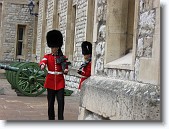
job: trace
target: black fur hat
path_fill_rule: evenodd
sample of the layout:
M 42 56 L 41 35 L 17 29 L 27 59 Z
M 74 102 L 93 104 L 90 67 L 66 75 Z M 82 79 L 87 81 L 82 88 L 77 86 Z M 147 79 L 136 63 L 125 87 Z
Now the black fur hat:
M 90 42 L 86 41 L 82 42 L 81 49 L 82 47 L 82 54 L 85 55 L 92 54 L 92 44 Z
M 63 43 L 63 38 L 62 33 L 58 30 L 52 30 L 48 32 L 46 36 L 47 43 L 48 47 L 62 47 Z

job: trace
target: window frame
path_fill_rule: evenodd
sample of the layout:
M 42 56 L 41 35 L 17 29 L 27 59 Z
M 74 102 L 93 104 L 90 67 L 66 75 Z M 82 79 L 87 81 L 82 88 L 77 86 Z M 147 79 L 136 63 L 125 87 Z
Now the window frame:
M 26 48 L 26 35 L 27 25 L 23 24 L 18 24 L 17 26 L 16 41 L 16 46 L 15 51 L 16 59 L 23 59 L 24 61 L 25 57 L 26 51 L 25 52 Z M 19 42 L 23 42 L 22 43 L 21 47 L 22 46 L 21 54 L 18 54 L 18 46 Z M 23 29 L 22 40 L 19 39 L 19 29 L 22 28 Z
M 138 30 L 137 32 L 138 24 L 138 7 L 139 1 L 136 0 L 134 4 L 134 13 L 133 18 L 134 22 L 133 29 L 133 36 L 132 41 L 133 39 L 132 48 L 132 52 L 131 50 L 127 53 L 123 54 L 125 55 L 121 54 L 120 56 L 116 56 L 116 58 L 113 54 L 114 51 L 114 54 L 116 50 L 114 50 L 111 54 L 110 50 L 107 50 L 111 47 L 109 46 L 113 46 L 110 42 L 111 36 L 108 30 L 109 28 L 110 30 L 111 25 L 106 23 L 106 40 L 105 53 L 104 68 L 112 68 L 119 69 L 134 70 L 134 66 L 136 55 L 135 56 L 136 52 L 136 46 L 137 34 Z M 107 16 L 106 21 L 111 17 Z M 115 42 L 117 44 L 121 42 Z M 128 21 L 128 16 L 127 18 L 127 23 Z M 126 43 L 127 41 L 125 42 L 125 46 L 127 43 Z M 126 37 L 126 41 L 127 39 L 127 35 Z M 128 25 L 127 26 L 128 28 Z

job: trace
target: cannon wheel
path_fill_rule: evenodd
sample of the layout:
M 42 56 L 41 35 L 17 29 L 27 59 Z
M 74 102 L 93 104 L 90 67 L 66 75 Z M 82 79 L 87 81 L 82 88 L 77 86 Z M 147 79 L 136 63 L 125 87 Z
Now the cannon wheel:
M 24 95 L 32 97 L 37 96 L 41 94 L 46 90 L 43 85 L 44 85 L 45 77 L 45 76 L 47 72 L 45 69 L 45 71 L 41 71 L 41 70 L 37 63 L 29 62 L 31 63 L 26 63 L 20 67 L 19 68 L 19 69 L 16 75 L 16 81 L 17 89 Z

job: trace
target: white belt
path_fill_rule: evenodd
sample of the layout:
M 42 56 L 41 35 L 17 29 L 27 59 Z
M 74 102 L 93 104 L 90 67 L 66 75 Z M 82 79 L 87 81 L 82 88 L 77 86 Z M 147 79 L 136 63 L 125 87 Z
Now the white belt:
M 54 74 L 58 75 L 59 74 L 63 74 L 63 72 L 50 71 L 47 72 L 50 74 Z
M 88 77 L 80 75 L 82 76 L 79 77 L 84 78 L 88 78 Z

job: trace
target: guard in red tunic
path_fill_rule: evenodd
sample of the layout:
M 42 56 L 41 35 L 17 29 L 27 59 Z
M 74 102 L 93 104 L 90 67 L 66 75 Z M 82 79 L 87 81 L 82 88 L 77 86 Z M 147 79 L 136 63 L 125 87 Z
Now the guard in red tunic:
M 64 120 L 64 92 L 65 84 L 64 75 L 62 74 L 67 74 L 68 72 L 68 65 L 66 61 L 67 60 L 65 56 L 63 54 L 61 50 L 61 48 L 63 44 L 63 37 L 60 31 L 56 30 L 52 30 L 48 32 L 46 37 L 47 41 L 47 45 L 51 48 L 51 53 L 49 54 L 45 54 L 43 58 L 39 63 L 40 67 L 43 70 L 47 65 L 48 71 L 48 73 L 45 80 L 44 87 L 47 88 L 47 92 L 48 108 L 48 116 L 49 120 L 55 120 L 55 110 L 54 112 L 55 97 L 57 98 L 58 106 L 58 120 Z
M 81 89 L 82 83 L 83 81 L 87 79 L 87 78 L 91 76 L 91 64 L 92 50 L 92 44 L 90 42 L 86 41 L 85 41 L 81 43 L 83 44 L 81 46 L 82 50 L 82 53 L 84 57 L 84 61 L 85 60 L 82 64 L 80 68 L 78 69 L 77 73 L 81 75 L 81 78 L 80 83 L 78 89 Z

